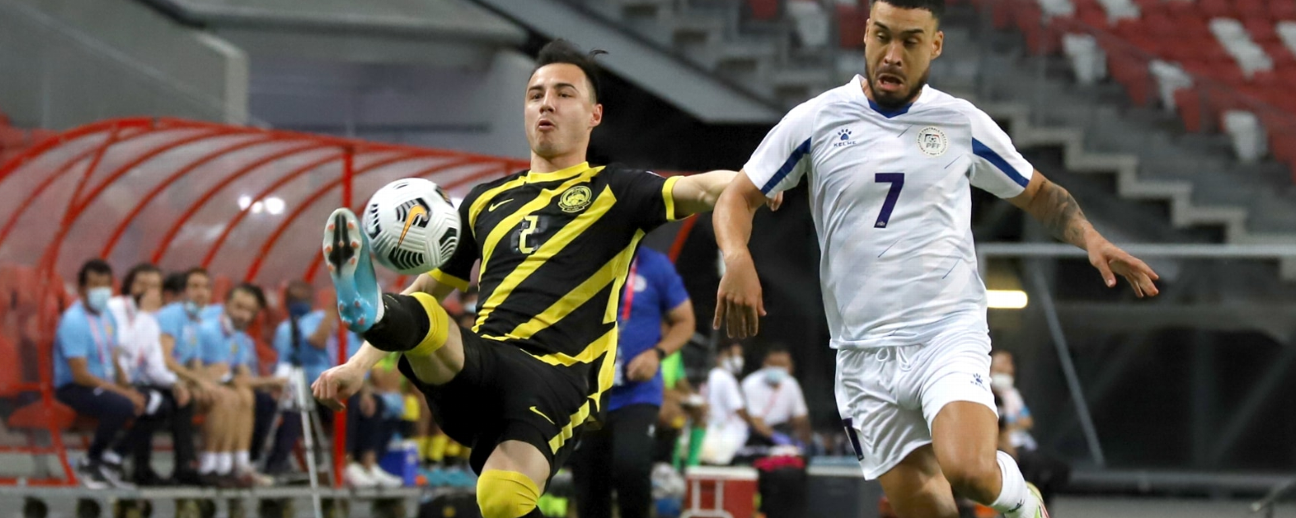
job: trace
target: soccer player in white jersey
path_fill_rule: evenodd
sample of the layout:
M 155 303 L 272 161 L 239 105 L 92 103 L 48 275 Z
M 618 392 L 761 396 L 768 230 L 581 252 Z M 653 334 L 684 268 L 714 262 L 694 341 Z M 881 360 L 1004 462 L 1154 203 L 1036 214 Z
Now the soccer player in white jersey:
M 1008 136 L 974 105 L 926 86 L 931 60 L 940 55 L 944 39 L 938 24 L 944 9 L 944 0 L 873 0 L 866 33 L 866 73 L 793 109 L 767 136 L 719 200 L 713 217 L 727 270 L 720 284 L 714 326 L 725 324 L 736 339 L 755 334 L 764 311 L 759 280 L 747 247 L 753 214 L 766 199 L 805 180 L 809 183 L 811 209 L 821 248 L 821 282 L 832 347 L 837 349 L 836 398 L 867 479 L 878 479 L 899 515 L 906 518 L 957 517 L 952 490 L 1014 518 L 1047 516 L 1037 491 L 1027 485 L 1011 456 L 996 452 L 997 418 L 989 385 L 990 346 L 986 316 L 986 294 L 977 266 L 970 224 L 970 185 L 991 192 L 1028 212 L 1064 241 L 1085 249 L 1108 287 L 1115 287 L 1117 273 L 1128 280 L 1139 297 L 1157 295 L 1156 274 L 1139 260 L 1104 239 L 1085 218 L 1072 195 L 1046 179 L 1015 150 Z

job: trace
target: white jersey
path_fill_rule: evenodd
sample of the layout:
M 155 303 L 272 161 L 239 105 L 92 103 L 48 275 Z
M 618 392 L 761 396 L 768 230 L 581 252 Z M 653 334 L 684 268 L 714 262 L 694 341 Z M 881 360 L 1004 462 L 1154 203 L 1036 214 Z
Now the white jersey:
M 923 343 L 948 324 L 986 327 L 986 292 L 978 273 L 971 228 L 971 185 L 1005 199 L 1021 194 L 1034 171 L 991 118 L 968 102 L 926 86 L 912 105 L 892 111 L 884 110 L 865 96 L 860 75 L 850 82 L 795 107 L 765 138 L 743 169 L 755 185 L 770 197 L 808 178 L 812 213 L 821 249 L 820 277 L 832 348 L 859 349 Z

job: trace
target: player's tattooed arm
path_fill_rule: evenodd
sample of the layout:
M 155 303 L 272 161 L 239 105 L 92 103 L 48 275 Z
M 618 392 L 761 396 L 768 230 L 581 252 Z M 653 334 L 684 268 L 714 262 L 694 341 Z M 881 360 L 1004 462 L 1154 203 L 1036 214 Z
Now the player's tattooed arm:
M 1025 208 L 1033 216 L 1043 224 L 1053 236 L 1065 242 L 1087 249 L 1088 234 L 1094 230 L 1075 198 L 1063 187 L 1042 177 L 1042 175 L 1036 175 L 1041 179 L 1040 186 Z
M 1024 192 L 1010 200 L 1013 204 L 1029 213 L 1046 227 L 1055 237 L 1087 251 L 1090 262 L 1101 274 L 1105 284 L 1109 287 L 1115 287 L 1117 275 L 1125 277 L 1139 297 L 1158 295 L 1159 290 L 1154 283 L 1159 277 L 1147 264 L 1105 239 L 1087 219 L 1073 196 L 1064 188 L 1050 181 L 1035 170 Z

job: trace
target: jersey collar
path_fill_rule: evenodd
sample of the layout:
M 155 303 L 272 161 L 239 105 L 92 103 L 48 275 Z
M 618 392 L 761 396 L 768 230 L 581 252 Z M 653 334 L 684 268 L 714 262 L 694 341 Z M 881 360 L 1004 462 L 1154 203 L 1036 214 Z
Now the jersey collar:
M 872 110 L 889 119 L 908 113 L 911 108 L 920 103 L 927 94 L 928 86 L 924 85 L 922 90 L 912 102 L 898 108 L 892 109 L 883 108 L 865 94 L 863 86 L 865 79 L 860 75 L 856 75 L 852 83 L 855 87 L 851 89 L 858 97 L 857 98 L 867 104 Z
M 527 183 L 536 183 L 565 180 L 584 172 L 590 168 L 588 162 L 582 162 L 582 163 L 566 168 L 552 172 L 542 173 L 529 170 L 526 175 L 526 179 Z

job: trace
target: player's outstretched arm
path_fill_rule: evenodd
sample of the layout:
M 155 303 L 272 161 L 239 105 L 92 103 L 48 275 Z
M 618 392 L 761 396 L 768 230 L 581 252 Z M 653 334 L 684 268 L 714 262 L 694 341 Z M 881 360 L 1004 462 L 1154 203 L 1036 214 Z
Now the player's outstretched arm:
M 768 201 L 765 195 L 757 188 L 746 174 L 738 174 L 720 196 L 713 213 L 713 224 L 718 245 L 723 255 L 725 270 L 719 286 L 713 328 L 719 330 L 722 323 L 726 324 L 728 335 L 735 338 L 753 336 L 758 332 L 759 317 L 765 315 L 759 279 L 748 246 L 755 212 Z
M 1155 296 L 1159 293 L 1154 281 L 1160 278 L 1147 264 L 1106 240 L 1089 222 L 1075 199 L 1066 189 L 1044 177 L 1039 171 L 1034 171 L 1028 185 L 1019 196 L 1009 199 L 1011 203 L 1024 210 L 1040 222 L 1057 238 L 1087 251 L 1092 265 L 1099 270 L 1107 286 L 1113 288 L 1116 284 L 1115 274 L 1123 276 L 1130 283 L 1138 297 Z
M 677 218 L 682 218 L 691 215 L 711 211 L 716 205 L 722 193 L 739 173 L 729 170 L 715 170 L 710 172 L 691 175 L 681 178 L 675 185 L 672 191 L 672 196 L 676 205 L 675 209 Z M 761 201 L 770 206 L 771 210 L 777 210 L 782 198 L 781 192 L 776 198 Z

